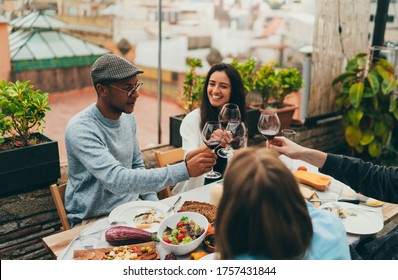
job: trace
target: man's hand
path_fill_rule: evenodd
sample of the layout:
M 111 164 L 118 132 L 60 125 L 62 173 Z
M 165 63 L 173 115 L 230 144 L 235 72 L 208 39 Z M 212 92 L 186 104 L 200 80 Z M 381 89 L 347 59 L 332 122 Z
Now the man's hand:
M 201 147 L 196 149 L 189 152 L 186 156 L 186 161 L 188 161 L 199 154 L 207 151 L 210 151 L 210 149 L 205 146 L 203 146 Z
M 188 153 L 186 157 L 186 163 L 190 178 L 191 177 L 196 177 L 208 172 L 209 172 L 216 163 L 217 156 L 210 149 L 206 147 L 201 147 Z

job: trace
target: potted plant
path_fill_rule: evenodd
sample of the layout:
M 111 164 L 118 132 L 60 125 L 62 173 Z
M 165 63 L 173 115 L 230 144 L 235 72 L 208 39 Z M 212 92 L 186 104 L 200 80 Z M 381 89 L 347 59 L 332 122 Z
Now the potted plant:
M 202 67 L 202 63 L 200 59 L 194 58 L 188 58 L 186 62 L 190 69 L 185 75 L 185 79 L 183 85 L 183 91 L 181 97 L 182 103 L 183 101 L 183 106 L 187 113 L 190 112 L 199 106 L 203 90 L 203 86 L 206 78 L 196 73 L 196 69 Z M 182 147 L 182 141 L 179 130 L 183 119 L 186 114 L 181 114 L 183 115 L 170 116 L 170 139 L 169 137 L 170 145 L 177 147 Z
M 230 64 L 235 67 L 240 74 L 244 87 L 246 98 L 247 107 L 246 111 L 248 120 L 248 135 L 250 138 L 259 133 L 258 131 L 257 124 L 259 119 L 260 113 L 259 109 L 251 107 L 252 100 L 251 99 L 253 95 L 254 87 L 256 76 L 256 60 L 250 57 L 245 61 L 241 62 L 235 58 Z
M 342 115 L 342 119 L 345 139 L 353 154 L 359 154 L 363 157 L 379 158 L 383 150 L 387 145 L 392 131 L 398 120 L 398 109 L 397 98 L 393 92 L 397 90 L 398 84 L 394 68 L 387 60 L 381 59 L 373 62 L 367 59 L 366 53 L 360 53 L 348 62 L 344 72 L 335 78 L 332 83 L 338 93 L 336 96 L 335 101 L 339 111 Z
M 235 67 L 240 74 L 242 79 L 246 96 L 252 92 L 254 88 L 255 78 L 256 63 L 255 59 L 251 58 L 249 58 L 245 61 L 241 62 L 239 60 L 235 59 L 231 62 L 231 65 Z
M 288 128 L 290 125 L 294 112 L 298 107 L 284 102 L 287 95 L 293 92 L 300 90 L 302 86 L 302 76 L 297 68 L 291 68 L 275 69 L 275 62 L 272 61 L 262 66 L 256 71 L 256 78 L 254 84 L 255 91 L 261 95 L 261 99 L 260 110 L 264 110 L 268 107 L 275 107 L 281 122 L 281 129 Z
M 29 84 L 29 81 L 23 82 L 18 81 L 14 82 L 0 81 L 0 183 L 0 195 L 24 189 L 29 189 L 42 185 L 55 183 L 60 176 L 60 168 L 58 148 L 57 142 L 50 139 L 42 134 L 45 115 L 50 109 L 48 106 L 48 94 L 40 90 L 33 90 L 33 86 Z

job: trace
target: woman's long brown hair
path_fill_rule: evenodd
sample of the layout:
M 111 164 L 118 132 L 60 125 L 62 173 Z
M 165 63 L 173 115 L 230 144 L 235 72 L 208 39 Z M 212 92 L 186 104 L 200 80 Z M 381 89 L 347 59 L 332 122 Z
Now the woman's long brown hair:
M 301 194 L 294 176 L 278 158 L 276 154 L 266 149 L 259 149 L 247 148 L 238 152 L 228 165 L 224 178 L 224 189 L 218 210 L 215 226 L 217 247 L 221 259 L 234 259 L 245 254 L 257 258 L 280 259 L 301 259 L 305 257 L 311 243 L 313 232 L 311 220 L 303 197 Z

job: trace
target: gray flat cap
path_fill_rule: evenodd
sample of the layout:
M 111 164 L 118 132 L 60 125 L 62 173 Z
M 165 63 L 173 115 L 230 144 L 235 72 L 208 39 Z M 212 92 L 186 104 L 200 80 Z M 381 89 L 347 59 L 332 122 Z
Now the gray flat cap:
M 115 82 L 119 80 L 123 80 L 134 76 L 143 72 L 130 62 L 123 58 L 119 56 L 112 54 L 105 54 L 96 60 L 93 65 L 91 71 L 91 76 L 93 84 L 95 85 L 99 83 L 110 83 Z

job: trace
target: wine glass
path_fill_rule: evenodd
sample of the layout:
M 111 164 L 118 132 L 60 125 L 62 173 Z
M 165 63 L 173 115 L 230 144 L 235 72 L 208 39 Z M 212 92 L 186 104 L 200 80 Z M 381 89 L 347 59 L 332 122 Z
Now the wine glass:
M 286 138 L 294 142 L 295 140 L 296 131 L 292 129 L 282 129 L 281 131 L 281 135 Z M 285 162 L 287 166 L 290 170 L 293 170 L 293 159 L 286 156 L 286 160 Z
M 233 121 L 229 122 L 226 128 L 226 135 L 227 142 L 230 148 L 234 151 L 238 150 L 244 146 L 247 140 L 247 130 L 245 124 L 241 122 L 237 122 Z
M 215 150 L 221 143 L 224 138 L 224 133 L 222 129 L 222 127 L 220 123 L 215 121 L 207 121 L 202 130 L 202 139 L 203 141 L 206 145 L 208 147 L 214 152 Z M 212 179 L 216 179 L 221 177 L 221 174 L 219 172 L 215 172 L 212 167 L 211 171 L 206 174 L 205 173 L 205 178 Z
M 258 129 L 261 134 L 268 140 L 272 140 L 279 132 L 279 131 L 281 124 L 278 116 L 276 112 L 274 111 L 266 111 L 261 113 L 258 123 Z
M 228 124 L 228 123 L 232 121 L 239 122 L 241 121 L 241 114 L 238 105 L 237 105 L 233 103 L 225 103 L 219 113 L 218 118 L 219 121 L 225 130 Z M 232 154 L 232 150 L 229 145 L 225 148 L 219 149 L 217 153 L 220 157 L 227 158 L 229 158 Z

